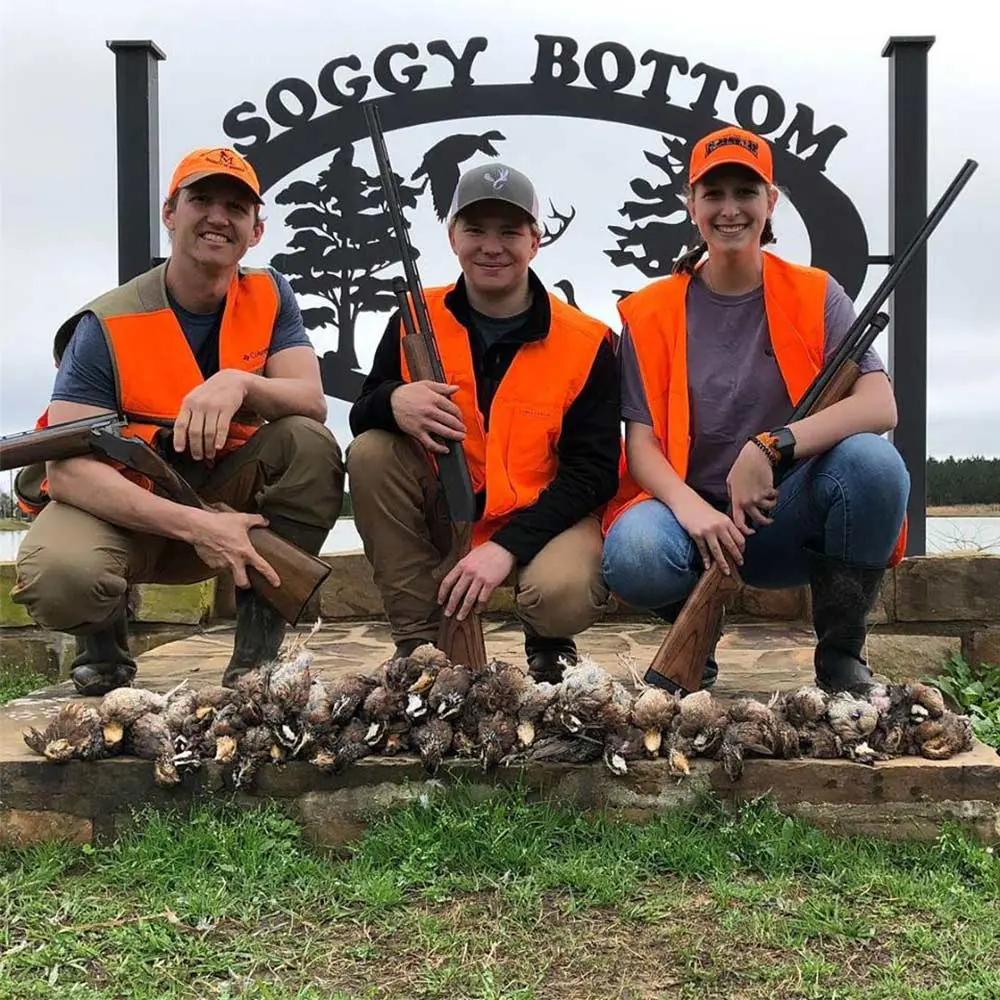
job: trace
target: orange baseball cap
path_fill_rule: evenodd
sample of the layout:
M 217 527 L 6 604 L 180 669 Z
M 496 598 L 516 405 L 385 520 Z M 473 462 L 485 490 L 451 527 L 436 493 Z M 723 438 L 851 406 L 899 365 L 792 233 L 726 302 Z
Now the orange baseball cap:
M 769 184 L 773 184 L 773 166 L 771 149 L 767 141 L 752 132 L 733 127 L 727 127 L 709 134 L 695 142 L 691 156 L 688 182 L 692 185 L 708 171 L 724 164 L 737 164 L 747 167 Z
M 224 175 L 232 177 L 244 183 L 252 192 L 259 203 L 261 202 L 259 181 L 251 164 L 235 150 L 226 147 L 199 148 L 188 154 L 180 161 L 173 174 L 168 192 L 168 198 L 173 197 L 179 188 L 185 187 L 211 175 Z

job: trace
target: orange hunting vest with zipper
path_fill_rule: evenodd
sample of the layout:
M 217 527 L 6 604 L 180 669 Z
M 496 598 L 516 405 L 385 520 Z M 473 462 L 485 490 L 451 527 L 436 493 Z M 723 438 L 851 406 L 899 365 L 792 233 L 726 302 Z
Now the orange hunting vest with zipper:
M 686 356 L 687 335 L 686 296 L 691 276 L 680 273 L 655 282 L 618 302 L 619 314 L 630 331 L 653 424 L 653 432 L 670 465 L 682 479 L 686 478 L 690 446 L 690 411 Z M 798 403 L 822 367 L 824 356 L 824 319 L 827 273 L 819 269 L 790 263 L 766 251 L 762 254 L 764 298 L 769 334 L 778 367 L 793 406 Z M 620 488 L 606 508 L 602 524 L 605 535 L 617 518 L 629 508 L 652 497 L 634 481 L 623 458 L 620 470 Z M 904 557 L 906 541 L 906 520 L 888 564 L 893 567 Z
M 556 475 L 558 458 L 556 450 L 564 416 L 585 385 L 602 340 L 611 339 L 608 327 L 549 294 L 551 321 L 546 337 L 520 345 L 490 405 L 488 433 L 479 408 L 469 334 L 444 303 L 453 286 L 425 289 L 428 313 L 440 354 L 446 382 L 460 387 L 452 398 L 461 410 L 466 432 L 463 446 L 475 492 L 485 491 L 484 515 L 473 525 L 473 547 L 489 540 L 517 511 L 531 505 Z M 413 381 L 401 347 L 403 380 Z
M 185 396 L 205 380 L 166 295 L 164 263 L 113 289 L 77 311 L 56 333 L 56 353 L 60 358 L 80 317 L 90 311 L 100 322 L 109 350 L 115 379 L 119 413 L 129 420 L 123 434 L 141 438 L 153 447 L 157 433 L 173 425 Z M 240 269 L 228 288 L 219 334 L 219 366 L 258 374 L 264 366 L 281 300 L 277 286 L 268 269 Z M 246 443 L 262 422 L 258 416 L 242 409 L 234 418 L 220 455 L 225 455 Z M 123 475 L 147 489 L 153 488 L 149 479 L 115 463 Z M 47 421 L 47 409 L 38 422 Z

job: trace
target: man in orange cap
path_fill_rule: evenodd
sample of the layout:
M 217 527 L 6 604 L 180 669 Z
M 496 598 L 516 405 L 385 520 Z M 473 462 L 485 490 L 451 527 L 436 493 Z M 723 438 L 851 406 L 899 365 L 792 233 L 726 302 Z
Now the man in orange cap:
M 91 455 L 48 463 L 38 495 L 22 499 L 39 512 L 19 551 L 13 597 L 39 624 L 78 637 L 72 679 L 80 694 L 97 695 L 131 683 L 136 668 L 128 648 L 124 602 L 130 585 L 143 582 L 189 583 L 230 571 L 237 586 L 237 626 L 234 653 L 223 678 L 226 685 L 277 654 L 286 626 L 275 609 L 249 589 L 249 566 L 277 585 L 276 571 L 254 551 L 247 532 L 262 524 L 314 555 L 342 509 L 344 469 L 339 445 L 324 424 L 327 409 L 316 356 L 288 281 L 274 270 L 242 268 L 240 261 L 262 238 L 260 183 L 251 164 L 231 148 L 202 148 L 185 155 L 173 173 L 161 214 L 172 245 L 168 260 L 79 308 L 56 332 L 57 374 L 45 421 L 51 425 L 115 411 L 129 419 L 126 434 L 141 437 L 171 460 L 207 502 L 227 504 L 237 512 L 204 511 L 155 495 L 140 478 Z

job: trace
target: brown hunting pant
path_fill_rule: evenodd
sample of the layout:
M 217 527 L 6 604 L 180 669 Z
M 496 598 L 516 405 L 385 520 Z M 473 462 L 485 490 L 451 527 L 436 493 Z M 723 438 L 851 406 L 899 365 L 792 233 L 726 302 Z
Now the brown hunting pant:
M 129 585 L 150 582 L 172 584 L 196 582 L 219 575 L 200 560 L 193 547 L 184 542 L 121 528 L 71 505 L 51 500 L 36 518 L 20 546 L 17 561 L 17 582 L 11 593 L 12 600 L 25 606 L 34 621 L 54 630 L 80 634 L 96 631 L 112 623 L 122 608 Z M 261 514 L 270 519 L 292 522 L 320 545 L 340 514 L 343 498 L 344 467 L 340 447 L 331 432 L 320 422 L 301 416 L 287 416 L 263 425 L 246 444 L 226 456 L 211 469 L 199 462 L 178 463 L 177 469 L 208 503 L 224 502 L 238 511 Z
M 356 528 L 360 535 L 396 641 L 418 638 L 436 642 L 441 613 L 437 600 L 441 566 L 452 544 L 443 492 L 422 448 L 408 436 L 373 429 L 357 436 L 347 450 L 347 468 Z M 515 588 L 515 611 L 528 636 L 571 637 L 587 629 L 603 615 L 610 596 L 601 571 L 602 537 L 597 517 L 587 517 L 554 538 L 526 566 L 516 568 L 507 582 Z

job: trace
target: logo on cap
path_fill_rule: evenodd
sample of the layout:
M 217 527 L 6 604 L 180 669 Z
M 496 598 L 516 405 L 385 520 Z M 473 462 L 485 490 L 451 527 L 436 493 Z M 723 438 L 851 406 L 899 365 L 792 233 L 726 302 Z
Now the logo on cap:
M 730 145 L 737 145 L 743 147 L 755 157 L 759 156 L 759 144 L 756 142 L 741 136 L 731 135 L 715 139 L 706 143 L 705 150 L 705 155 L 708 156 L 717 149 L 723 146 Z
M 210 151 L 205 155 L 205 159 L 211 162 L 217 163 L 221 166 L 231 170 L 246 171 L 246 162 L 240 157 L 234 156 L 232 152 L 224 148 L 220 148 Z
M 507 168 L 500 168 L 496 176 L 488 172 L 483 175 L 484 179 L 489 182 L 494 190 L 500 190 L 506 183 L 509 178 L 509 172 Z

